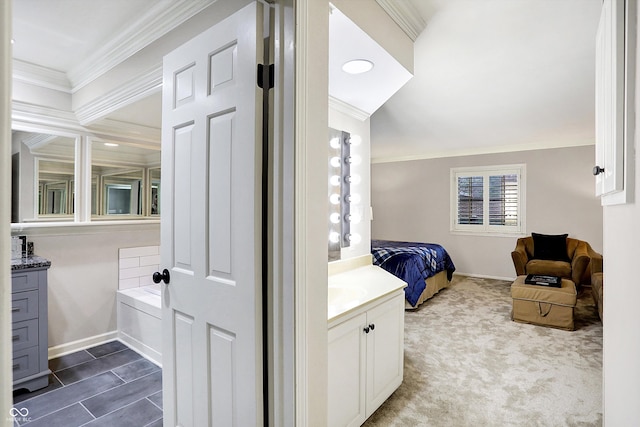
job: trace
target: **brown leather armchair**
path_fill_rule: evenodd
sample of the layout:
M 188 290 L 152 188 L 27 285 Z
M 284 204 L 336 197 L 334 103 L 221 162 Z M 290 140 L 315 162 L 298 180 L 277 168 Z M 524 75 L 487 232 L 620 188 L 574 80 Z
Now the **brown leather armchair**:
M 593 298 L 597 308 L 600 319 L 603 321 L 603 261 L 602 256 L 594 251 L 590 251 L 591 260 L 590 264 L 591 278 L 591 290 Z
M 591 280 L 591 272 L 599 267 L 600 271 L 602 270 L 602 256 L 596 253 L 587 242 L 572 238 L 566 237 L 566 258 L 562 259 L 541 259 L 535 256 L 534 243 L 532 236 L 517 239 L 516 247 L 511 254 L 515 269 L 517 275 L 540 274 L 558 276 L 572 280 L 577 286 L 584 284 L 589 285 Z M 550 237 L 563 237 L 561 236 L 547 236 Z M 592 261 L 592 257 L 594 265 L 590 265 Z

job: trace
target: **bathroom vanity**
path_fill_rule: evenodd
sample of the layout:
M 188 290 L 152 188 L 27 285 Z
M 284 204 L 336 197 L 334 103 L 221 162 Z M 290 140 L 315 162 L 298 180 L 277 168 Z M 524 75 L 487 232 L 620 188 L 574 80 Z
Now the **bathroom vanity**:
M 13 379 L 13 389 L 27 388 L 30 392 L 45 387 L 48 383 L 50 371 L 48 367 L 48 327 L 47 304 L 47 271 L 51 264 L 48 260 L 35 256 L 12 259 L 12 300 L 11 309 L 12 313 Z
M 328 426 L 359 426 L 401 385 L 403 378 L 404 344 L 404 289 L 406 283 L 376 266 L 370 265 L 329 276 L 328 297 Z

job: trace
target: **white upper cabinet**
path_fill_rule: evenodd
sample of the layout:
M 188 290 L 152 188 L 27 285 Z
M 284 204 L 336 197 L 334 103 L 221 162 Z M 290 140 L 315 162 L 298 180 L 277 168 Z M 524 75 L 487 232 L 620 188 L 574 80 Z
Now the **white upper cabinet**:
M 633 173 L 633 139 L 634 117 L 633 113 L 635 82 L 635 36 L 636 32 L 635 3 L 622 0 L 604 0 L 596 38 L 596 163 L 593 170 L 596 180 L 596 195 L 601 197 L 602 205 L 629 203 L 633 193 L 631 189 Z

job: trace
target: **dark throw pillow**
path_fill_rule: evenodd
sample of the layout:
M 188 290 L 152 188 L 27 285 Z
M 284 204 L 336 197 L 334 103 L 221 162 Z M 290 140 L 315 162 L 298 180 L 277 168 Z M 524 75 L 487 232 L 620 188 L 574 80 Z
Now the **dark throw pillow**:
M 534 251 L 533 258 L 545 260 L 553 260 L 570 262 L 567 252 L 566 241 L 568 234 L 556 235 L 546 235 L 544 234 L 532 233 Z

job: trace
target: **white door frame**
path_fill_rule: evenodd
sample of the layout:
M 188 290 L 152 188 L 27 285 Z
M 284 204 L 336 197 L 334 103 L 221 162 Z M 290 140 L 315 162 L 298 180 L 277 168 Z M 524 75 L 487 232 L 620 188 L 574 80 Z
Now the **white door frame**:
M 0 226 L 1 239 L 3 243 L 0 247 L 0 343 L 4 343 L 0 347 L 0 377 L 3 385 L 0 390 L 0 425 L 9 427 L 13 425 L 12 419 L 9 415 L 13 400 L 11 381 L 5 380 L 12 378 L 12 354 L 11 345 L 5 343 L 11 343 L 11 313 L 10 309 L 11 281 L 9 242 L 10 241 L 11 195 L 11 111 L 12 58 L 10 41 L 12 36 L 12 0 L 0 1 L 0 70 L 0 133 L 0 192 L 2 199 L 0 206 L 0 216 L 2 220 Z
M 295 300 L 294 304 L 295 322 L 296 426 L 323 426 L 327 424 L 327 365 L 328 361 L 327 292 L 327 264 L 328 256 L 326 210 L 326 163 L 319 159 L 326 159 L 327 153 L 328 111 L 328 59 L 329 5 L 327 0 L 296 0 L 295 69 L 295 157 L 294 198 Z

